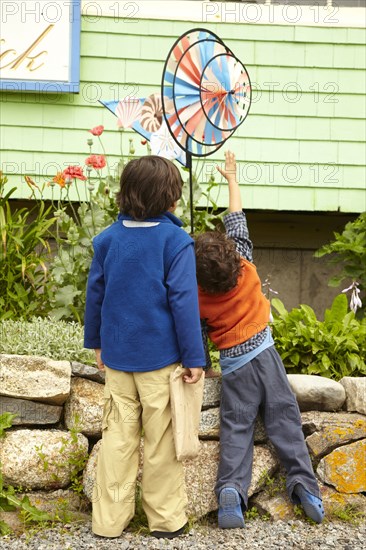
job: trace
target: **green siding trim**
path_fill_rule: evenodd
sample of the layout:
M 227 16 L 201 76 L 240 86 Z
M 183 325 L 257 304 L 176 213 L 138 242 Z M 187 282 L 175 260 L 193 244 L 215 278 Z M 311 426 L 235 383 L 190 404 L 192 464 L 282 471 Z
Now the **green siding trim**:
M 16 196 L 21 198 L 31 195 L 22 175 L 29 174 L 41 185 L 49 181 L 56 172 L 70 164 L 83 164 L 88 153 L 86 140 L 91 137 L 87 130 L 101 123 L 106 129 L 102 137 L 112 167 L 117 164 L 120 153 L 120 139 L 115 117 L 99 104 L 98 99 L 120 99 L 135 94 L 141 98 L 159 89 L 164 60 L 175 39 L 190 28 L 203 26 L 219 34 L 248 68 L 254 88 L 254 99 L 249 117 L 224 147 L 213 157 L 208 157 L 204 173 L 206 182 L 217 161 L 222 161 L 225 148 L 231 148 L 237 155 L 245 207 L 255 209 L 359 212 L 366 209 L 365 201 L 366 79 L 364 70 L 366 57 L 366 33 L 364 29 L 241 24 L 226 23 L 204 24 L 176 21 L 140 20 L 136 23 L 116 21 L 112 18 L 101 18 L 97 23 L 83 20 L 81 47 L 81 93 L 77 95 L 0 94 L 1 148 L 1 165 L 11 184 L 17 187 Z M 128 138 L 133 138 L 137 154 L 144 154 L 146 150 L 135 133 L 126 130 L 124 137 L 125 154 L 128 148 Z M 219 206 L 227 205 L 227 189 L 222 185 L 218 199 Z M 94 138 L 93 152 L 102 153 L 98 140 Z M 44 192 L 45 198 L 51 198 L 51 188 L 47 187 Z M 70 197 L 77 198 L 71 187 Z M 58 190 L 54 189 L 55 200 Z
M 204 23 L 181 21 L 142 19 L 137 23 L 118 21 L 107 17 L 95 22 L 82 18 L 82 30 L 97 33 L 117 34 L 143 36 L 168 37 L 177 37 L 189 29 L 199 27 L 203 27 L 220 35 L 221 39 L 256 40 L 278 42 L 299 42 L 337 44 L 341 43 L 348 44 L 359 44 L 363 45 L 366 41 L 366 30 L 362 28 L 329 27 L 279 25 L 234 23 Z

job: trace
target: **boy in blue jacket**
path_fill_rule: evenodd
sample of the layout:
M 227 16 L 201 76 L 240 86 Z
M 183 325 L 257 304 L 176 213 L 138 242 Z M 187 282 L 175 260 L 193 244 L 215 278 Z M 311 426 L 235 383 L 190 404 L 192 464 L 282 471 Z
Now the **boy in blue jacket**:
M 117 199 L 120 209 L 118 220 L 93 239 L 94 255 L 88 280 L 85 319 L 85 347 L 95 349 L 98 367 L 106 372 L 105 399 L 102 427 L 102 442 L 98 457 L 96 481 L 94 486 L 92 528 L 95 534 L 105 537 L 119 537 L 135 513 L 135 488 L 138 469 L 141 428 L 144 428 L 144 461 L 142 481 L 142 504 L 148 519 L 151 535 L 160 538 L 173 538 L 181 534 L 187 521 L 185 510 L 187 502 L 182 465 L 176 458 L 172 429 L 169 390 L 170 375 L 180 361 L 186 369 L 185 383 L 195 383 L 200 379 L 205 361 L 200 325 L 193 241 L 181 227 L 183 223 L 172 214 L 181 195 L 183 183 L 178 168 L 171 162 L 158 156 L 147 156 L 129 162 L 123 170 Z

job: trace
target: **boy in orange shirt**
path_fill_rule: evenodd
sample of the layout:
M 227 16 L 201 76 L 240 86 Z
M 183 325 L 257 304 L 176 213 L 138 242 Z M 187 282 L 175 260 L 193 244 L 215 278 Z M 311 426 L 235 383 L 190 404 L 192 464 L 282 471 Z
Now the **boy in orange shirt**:
M 195 243 L 197 277 L 199 288 L 200 315 L 209 337 L 217 346 L 220 351 L 220 364 L 222 372 L 220 439 L 220 459 L 217 482 L 215 489 L 219 504 L 218 522 L 220 528 L 233 528 L 244 527 L 243 509 L 247 509 L 248 495 L 252 468 L 255 420 L 259 411 L 263 419 L 267 434 L 277 451 L 279 457 L 287 472 L 287 491 L 293 502 L 302 505 L 307 516 L 319 523 L 324 519 L 324 509 L 303 434 L 300 414 L 296 399 L 289 385 L 282 361 L 274 346 L 269 326 L 270 304 L 261 291 L 261 283 L 252 259 L 252 247 L 242 206 L 239 186 L 236 180 L 236 157 L 229 151 L 225 153 L 225 170 L 217 168 L 229 183 L 229 213 L 224 219 L 226 233 L 208 232 L 198 236 Z

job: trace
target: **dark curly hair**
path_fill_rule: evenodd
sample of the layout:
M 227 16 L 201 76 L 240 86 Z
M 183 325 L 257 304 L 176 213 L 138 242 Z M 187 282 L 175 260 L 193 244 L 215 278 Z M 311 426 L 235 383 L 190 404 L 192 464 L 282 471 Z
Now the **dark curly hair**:
M 170 161 L 162 157 L 153 155 L 150 155 L 129 161 L 123 170 L 120 180 L 120 189 L 116 196 L 117 203 L 121 212 L 131 216 L 137 220 L 142 220 L 160 215 L 169 209 L 181 197 L 183 182 L 178 168 Z
M 196 269 L 198 283 L 204 292 L 211 294 L 219 294 L 227 292 L 236 286 L 241 272 L 241 258 L 235 247 L 235 242 L 224 234 L 217 231 L 213 231 L 198 235 L 195 239 Z

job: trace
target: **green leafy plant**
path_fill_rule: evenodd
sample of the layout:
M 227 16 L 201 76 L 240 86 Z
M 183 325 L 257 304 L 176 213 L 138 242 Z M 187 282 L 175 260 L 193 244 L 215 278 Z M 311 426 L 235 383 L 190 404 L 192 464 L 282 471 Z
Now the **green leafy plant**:
M 5 435 L 5 430 L 11 427 L 12 426 L 12 422 L 16 415 L 11 413 L 6 412 L 0 415 L 0 438 L 3 438 Z
M 80 419 L 78 415 L 75 415 L 73 426 L 70 430 L 72 450 L 69 456 L 69 463 L 71 467 L 71 483 L 70 487 L 76 494 L 81 495 L 83 494 L 83 482 L 82 484 L 83 471 L 85 467 L 89 457 L 87 453 L 86 454 L 79 448 L 78 443 L 78 434 L 81 430 L 80 423 Z M 70 445 L 70 441 L 68 439 L 66 444 Z
M 60 187 L 60 195 L 54 215 L 56 222 L 56 232 L 54 236 L 57 244 L 57 251 L 50 268 L 51 276 L 48 286 L 48 294 L 51 309 L 50 316 L 57 320 L 62 319 L 83 321 L 86 295 L 86 282 L 93 255 L 92 238 L 115 221 L 118 213 L 118 208 L 113 195 L 118 189 L 118 180 L 124 165 L 123 158 L 112 175 L 106 157 L 102 155 L 91 155 L 93 141 L 89 139 L 90 156 L 85 160 L 87 176 L 85 176 L 81 167 L 70 166 L 64 172 L 57 174 L 50 184 L 53 188 L 57 183 Z M 75 189 L 78 199 L 78 206 L 70 200 L 69 192 L 72 185 Z M 108 176 L 102 176 L 102 171 L 105 166 L 108 170 Z M 95 176 L 91 177 L 94 169 Z
M 1 236 L 0 253 L 0 319 L 13 318 L 20 318 L 27 319 L 34 315 L 45 315 L 48 311 L 48 302 L 45 290 L 49 275 L 47 263 L 50 259 L 50 248 L 48 242 L 50 234 L 50 228 L 54 222 L 51 213 L 51 207 L 46 209 L 43 201 L 37 201 L 33 208 L 11 208 L 10 200 L 16 188 L 6 191 L 7 178 L 0 173 L 0 232 Z
M 21 513 L 25 523 L 36 522 L 46 522 L 51 520 L 50 516 L 45 512 L 41 511 L 31 504 L 27 495 L 23 496 L 23 498 L 18 498 L 16 489 L 12 486 L 4 487 L 3 476 L 0 467 L 0 511 L 7 512 L 19 510 Z M 0 437 L 4 437 L 6 428 L 11 427 L 13 418 L 17 416 L 9 413 L 4 413 L 0 415 Z M 12 530 L 4 520 L 0 520 L 0 535 L 8 535 Z
M 253 507 L 247 509 L 245 513 L 245 519 L 249 521 L 252 520 L 258 519 L 260 515 L 257 508 L 255 506 L 251 506 Z
M 261 475 L 259 480 L 259 484 L 264 486 L 264 490 L 271 498 L 277 494 L 286 490 L 286 478 L 282 475 L 274 477 L 270 476 L 267 471 L 263 471 Z
M 353 311 L 348 311 L 347 299 L 344 294 L 340 294 L 334 300 L 330 309 L 325 310 L 324 321 L 318 320 L 312 308 L 307 305 L 301 305 L 289 312 L 285 308 L 282 302 L 276 298 L 272 300 L 274 311 L 273 334 L 276 346 L 281 356 L 287 371 L 291 373 L 316 374 L 337 380 L 345 376 L 364 376 L 366 372 L 365 358 L 366 354 L 366 319 L 357 320 Z
M 212 368 L 216 371 L 221 372 L 221 368 L 220 366 L 219 359 L 220 353 L 216 346 L 212 341 L 208 339 L 207 344 L 208 342 L 208 348 L 211 361 Z
M 303 508 L 299 505 L 295 505 L 294 504 L 293 509 L 295 516 L 300 518 L 305 519 L 306 516 L 305 515 Z
M 99 204 L 104 185 L 102 184 L 102 188 L 89 205 L 81 204 L 77 210 L 77 221 L 66 212 L 66 208 L 57 211 L 57 222 L 60 235 L 65 235 L 65 238 L 59 236 L 57 240 L 58 244 L 58 251 L 52 262 L 51 271 L 51 281 L 49 285 L 49 296 L 51 308 L 50 316 L 56 320 L 62 319 L 83 321 L 85 305 L 87 278 L 93 255 L 92 238 L 116 220 L 117 214 L 112 215 L 110 211 L 114 209 L 108 196 L 109 206 L 103 209 Z
M 354 525 L 358 525 L 364 520 L 365 516 L 365 512 L 357 508 L 356 506 L 349 504 L 350 505 L 336 507 L 332 509 L 331 515 L 336 518 L 341 520 L 341 521 L 350 523 Z
M 340 273 L 329 280 L 329 286 L 338 286 L 346 278 L 350 278 L 354 281 L 358 281 L 361 294 L 361 298 L 365 298 L 366 286 L 366 212 L 363 212 L 355 221 L 347 223 L 342 233 L 334 232 L 335 240 L 330 243 L 323 246 L 315 253 L 315 257 L 319 258 L 330 254 L 329 262 L 335 264 L 340 264 L 341 269 Z M 365 312 L 365 304 L 363 310 L 363 315 Z

